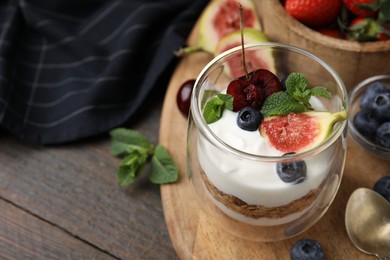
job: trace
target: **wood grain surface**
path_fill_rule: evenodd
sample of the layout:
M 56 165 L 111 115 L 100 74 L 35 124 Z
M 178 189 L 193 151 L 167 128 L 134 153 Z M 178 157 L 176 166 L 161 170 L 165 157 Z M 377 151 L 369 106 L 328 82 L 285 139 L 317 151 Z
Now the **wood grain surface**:
M 318 240 L 323 247 L 327 259 L 373 259 L 354 248 L 347 235 L 344 223 L 344 214 L 348 198 L 353 191 L 361 186 L 371 188 L 377 179 L 389 174 L 390 162 L 373 156 L 367 153 L 348 137 L 348 147 L 346 163 L 344 174 L 339 191 L 332 205 L 320 221 L 307 231 L 295 237 L 283 241 L 262 243 L 250 241 L 232 236 L 213 224 L 200 209 L 186 174 L 186 167 L 185 163 L 187 120 L 181 115 L 176 106 L 176 94 L 180 86 L 185 80 L 197 77 L 204 65 L 210 61 L 211 57 L 204 53 L 195 53 L 182 59 L 172 78 L 165 98 L 161 120 L 160 135 L 160 143 L 166 146 L 178 164 L 181 178 L 178 183 L 171 185 L 165 185 L 161 187 L 162 202 L 167 226 L 174 247 L 180 259 L 289 259 L 290 249 L 294 242 L 301 238 L 309 238 Z M 188 42 L 192 43 L 196 37 L 196 28 Z
M 159 186 L 150 183 L 147 178 L 147 167 L 140 180 L 128 187 L 122 187 L 117 184 L 116 170 L 120 160 L 110 155 L 110 140 L 107 134 L 86 140 L 58 146 L 43 146 L 23 143 L 3 132 L 0 132 L 0 259 L 177 259 L 177 255 L 172 246 L 166 227 L 162 210 Z M 148 102 L 148 106 L 139 110 L 139 116 L 125 127 L 139 131 L 155 144 L 157 144 L 163 94 L 159 93 L 158 97 Z
M 57 228 L 53 225 L 49 225 L 38 217 L 30 214 L 8 202 L 0 200 L 0 207 L 2 214 L 0 224 L 0 229 L 7 234 L 7 239 L 1 239 L 2 248 L 1 257 L 10 256 L 25 256 L 26 258 L 36 256 L 47 259 L 84 259 L 89 257 L 103 259 L 112 259 L 111 256 L 101 251 L 86 243 L 82 243 L 76 238 L 69 234 L 65 231 Z M 43 241 L 47 242 L 45 246 L 40 246 Z

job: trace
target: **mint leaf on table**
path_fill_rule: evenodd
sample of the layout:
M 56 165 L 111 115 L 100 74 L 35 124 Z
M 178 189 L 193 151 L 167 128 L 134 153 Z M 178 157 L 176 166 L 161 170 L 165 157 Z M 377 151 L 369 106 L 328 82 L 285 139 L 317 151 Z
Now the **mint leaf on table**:
M 147 154 L 136 150 L 124 158 L 120 164 L 120 165 L 117 172 L 118 180 L 119 184 L 122 186 L 128 185 L 134 182 L 138 177 L 145 165 L 147 160 Z
M 233 96 L 228 94 L 217 94 L 217 96 L 208 101 L 205 106 L 203 110 L 203 116 L 207 124 L 209 124 L 213 123 L 217 121 L 222 117 L 224 109 L 226 108 L 230 110 L 234 109 L 233 108 Z
M 161 184 L 169 183 L 177 181 L 179 175 L 177 167 L 172 159 L 169 155 L 167 150 L 163 146 L 159 145 L 155 149 L 154 155 L 152 157 L 152 161 L 151 174 L 149 175 L 149 179 L 152 183 Z
M 112 140 L 111 145 L 111 155 L 122 158 L 122 160 L 117 171 L 118 183 L 123 186 L 128 185 L 137 180 L 148 161 L 152 159 L 152 166 L 152 174 L 151 172 L 149 178 L 153 183 L 160 184 L 173 182 L 177 180 L 179 175 L 177 168 L 173 160 L 168 153 L 168 152 L 163 146 L 159 145 L 155 148 L 147 139 L 136 131 L 123 128 L 117 128 L 109 132 Z M 158 174 L 156 172 L 156 166 L 153 167 L 156 162 L 158 165 Z M 158 178 L 154 177 L 157 174 Z
M 135 150 L 144 150 L 148 155 L 152 153 L 154 148 L 152 144 L 143 136 L 134 130 L 130 130 L 125 128 L 118 128 L 110 131 L 110 135 L 112 139 L 111 148 L 111 152 L 113 156 L 120 156 L 125 154 L 130 153 Z

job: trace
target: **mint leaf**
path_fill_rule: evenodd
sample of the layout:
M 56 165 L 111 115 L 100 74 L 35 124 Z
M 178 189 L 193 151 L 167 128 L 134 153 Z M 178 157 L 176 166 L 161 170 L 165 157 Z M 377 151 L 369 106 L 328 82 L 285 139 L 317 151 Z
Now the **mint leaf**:
M 123 128 L 118 128 L 113 130 L 109 133 L 112 139 L 111 148 L 111 152 L 113 156 L 121 156 L 131 152 L 135 150 L 142 150 L 149 154 L 153 153 L 153 145 L 144 137 L 135 131 Z
M 294 72 L 289 74 L 286 80 L 286 87 L 287 91 L 291 96 L 298 95 L 301 93 L 305 92 L 308 88 L 308 82 L 306 77 L 303 74 Z
M 125 143 L 119 141 L 113 140 L 112 139 L 111 146 L 111 154 L 114 156 L 119 157 L 128 153 L 131 152 L 131 148 L 129 148 L 129 145 Z
M 285 82 L 287 91 L 283 91 L 277 92 L 269 96 L 265 101 L 262 107 L 261 111 L 264 117 L 271 116 L 282 115 L 287 114 L 291 112 L 300 113 L 307 111 L 311 108 L 310 99 L 313 96 L 317 96 L 326 98 L 330 98 L 330 94 L 326 88 L 318 86 L 319 87 L 310 88 L 306 76 L 300 73 L 293 72 L 295 73 L 290 73 Z
M 117 173 L 119 185 L 124 186 L 133 183 L 138 177 L 145 165 L 148 157 L 146 153 L 136 150 L 123 159 L 119 166 Z
M 221 118 L 223 114 L 223 110 L 226 108 L 229 110 L 233 110 L 233 103 L 234 97 L 231 95 L 218 93 L 217 96 L 208 101 L 204 107 L 203 112 L 203 116 L 207 124 L 209 124 L 213 123 L 217 121 Z
M 292 96 L 295 100 L 304 104 L 305 106 L 310 107 L 310 105 L 309 100 L 311 95 L 311 91 L 307 89 L 308 90 L 306 90 L 302 92 L 296 91 Z
M 298 102 L 304 105 L 307 109 L 311 109 L 310 101 L 311 96 L 317 96 L 326 98 L 330 98 L 330 94 L 326 88 L 318 86 L 319 87 L 309 88 L 309 84 L 307 79 L 305 75 L 298 73 L 294 72 L 289 75 L 286 80 L 286 89 L 289 95 Z
M 294 73 L 289 74 L 289 75 L 286 80 L 286 87 L 287 91 L 293 98 L 299 102 L 302 102 L 305 106 L 310 107 L 309 98 L 310 100 L 310 91 L 308 87 L 308 83 L 307 79 L 304 74 L 294 72 Z
M 209 90 L 205 90 L 204 93 L 201 104 L 201 108 L 203 109 L 208 100 L 212 97 L 217 95 L 219 92 L 217 90 L 213 90 L 207 89 Z
M 317 86 L 319 87 L 315 87 L 310 90 L 312 96 L 323 97 L 328 99 L 330 98 L 330 94 L 328 90 L 324 87 Z
M 153 183 L 158 184 L 162 184 L 171 183 L 177 181 L 179 176 L 178 170 L 173 160 L 166 149 L 163 146 L 159 145 L 155 148 L 155 152 L 152 158 L 152 163 L 151 172 L 149 176 L 149 180 Z
M 207 124 L 210 124 L 217 121 L 218 120 L 222 117 L 223 111 L 225 107 L 225 102 L 219 98 L 218 97 L 214 97 L 214 98 L 208 101 L 205 106 L 203 112 L 203 116 Z
M 159 145 L 155 148 L 144 136 L 135 131 L 124 128 L 118 128 L 109 132 L 112 139 L 111 146 L 111 155 L 119 157 L 124 157 L 121 162 L 117 170 L 118 183 L 123 186 L 130 184 L 137 180 L 149 159 L 152 158 L 152 171 L 149 177 L 150 181 L 160 184 L 177 181 L 178 177 L 178 170 L 173 160 L 163 146 Z
M 234 97 L 232 95 L 228 94 L 219 94 L 221 93 L 217 94 L 217 97 L 225 102 L 225 108 L 232 111 L 233 109 L 233 103 Z
M 278 92 L 276 92 L 271 95 L 267 98 L 263 104 L 261 111 L 264 117 L 282 115 L 289 114 L 287 113 L 294 112 L 299 113 L 307 111 L 307 110 L 306 106 L 301 103 L 298 102 L 293 98 L 286 92 L 282 91 Z

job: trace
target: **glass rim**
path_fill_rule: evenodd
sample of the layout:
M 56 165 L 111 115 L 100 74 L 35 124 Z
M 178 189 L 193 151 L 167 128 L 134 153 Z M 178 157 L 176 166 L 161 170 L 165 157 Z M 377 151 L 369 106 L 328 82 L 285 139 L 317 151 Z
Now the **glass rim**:
M 331 135 L 323 142 L 316 146 L 308 150 L 302 152 L 280 156 L 268 156 L 249 153 L 242 151 L 231 146 L 224 142 L 216 135 L 213 132 L 205 121 L 202 114 L 198 98 L 203 80 L 208 71 L 213 67 L 213 65 L 224 58 L 242 50 L 242 46 L 237 46 L 222 53 L 213 58 L 202 70 L 196 79 L 191 98 L 190 117 L 192 117 L 200 132 L 208 141 L 218 148 L 228 152 L 230 154 L 246 159 L 259 161 L 267 161 L 271 162 L 276 161 L 287 161 L 292 159 L 303 158 L 316 154 L 324 150 L 333 144 L 345 130 L 348 120 L 345 120 L 339 123 L 336 131 L 332 131 Z M 348 107 L 348 94 L 344 84 L 337 72 L 321 59 L 315 55 L 301 48 L 283 43 L 273 42 L 259 42 L 244 45 L 245 50 L 248 50 L 260 47 L 286 50 L 303 55 L 313 60 L 321 65 L 333 78 L 339 87 L 342 93 L 342 100 L 346 110 Z
M 353 124 L 353 115 L 349 113 L 348 120 L 348 126 L 352 136 L 357 139 L 358 143 L 363 144 L 364 147 L 372 152 L 377 153 L 377 152 L 386 154 L 390 154 L 390 148 L 387 148 L 379 146 L 372 141 L 362 135 Z M 390 74 L 378 74 L 380 75 L 375 75 L 365 79 L 357 84 L 350 92 L 349 96 L 351 103 L 348 105 L 350 106 L 357 101 L 356 98 L 363 93 L 366 86 L 371 83 L 383 80 L 390 80 Z
M 372 76 L 368 78 L 367 78 L 360 82 L 356 84 L 356 85 L 350 92 L 349 97 L 350 95 L 350 100 L 354 100 L 364 86 L 366 86 L 366 85 L 376 81 L 386 79 L 390 79 L 390 74 L 380 74 L 378 75 Z

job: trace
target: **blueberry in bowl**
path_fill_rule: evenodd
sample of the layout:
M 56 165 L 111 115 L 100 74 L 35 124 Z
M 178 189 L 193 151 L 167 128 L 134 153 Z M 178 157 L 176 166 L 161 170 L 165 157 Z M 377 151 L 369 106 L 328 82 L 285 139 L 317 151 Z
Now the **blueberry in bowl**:
M 371 153 L 376 155 L 385 159 L 390 159 L 390 75 L 377 75 L 366 79 L 358 84 L 351 92 L 349 96 L 350 100 L 349 107 L 349 127 L 351 135 L 357 143 Z

